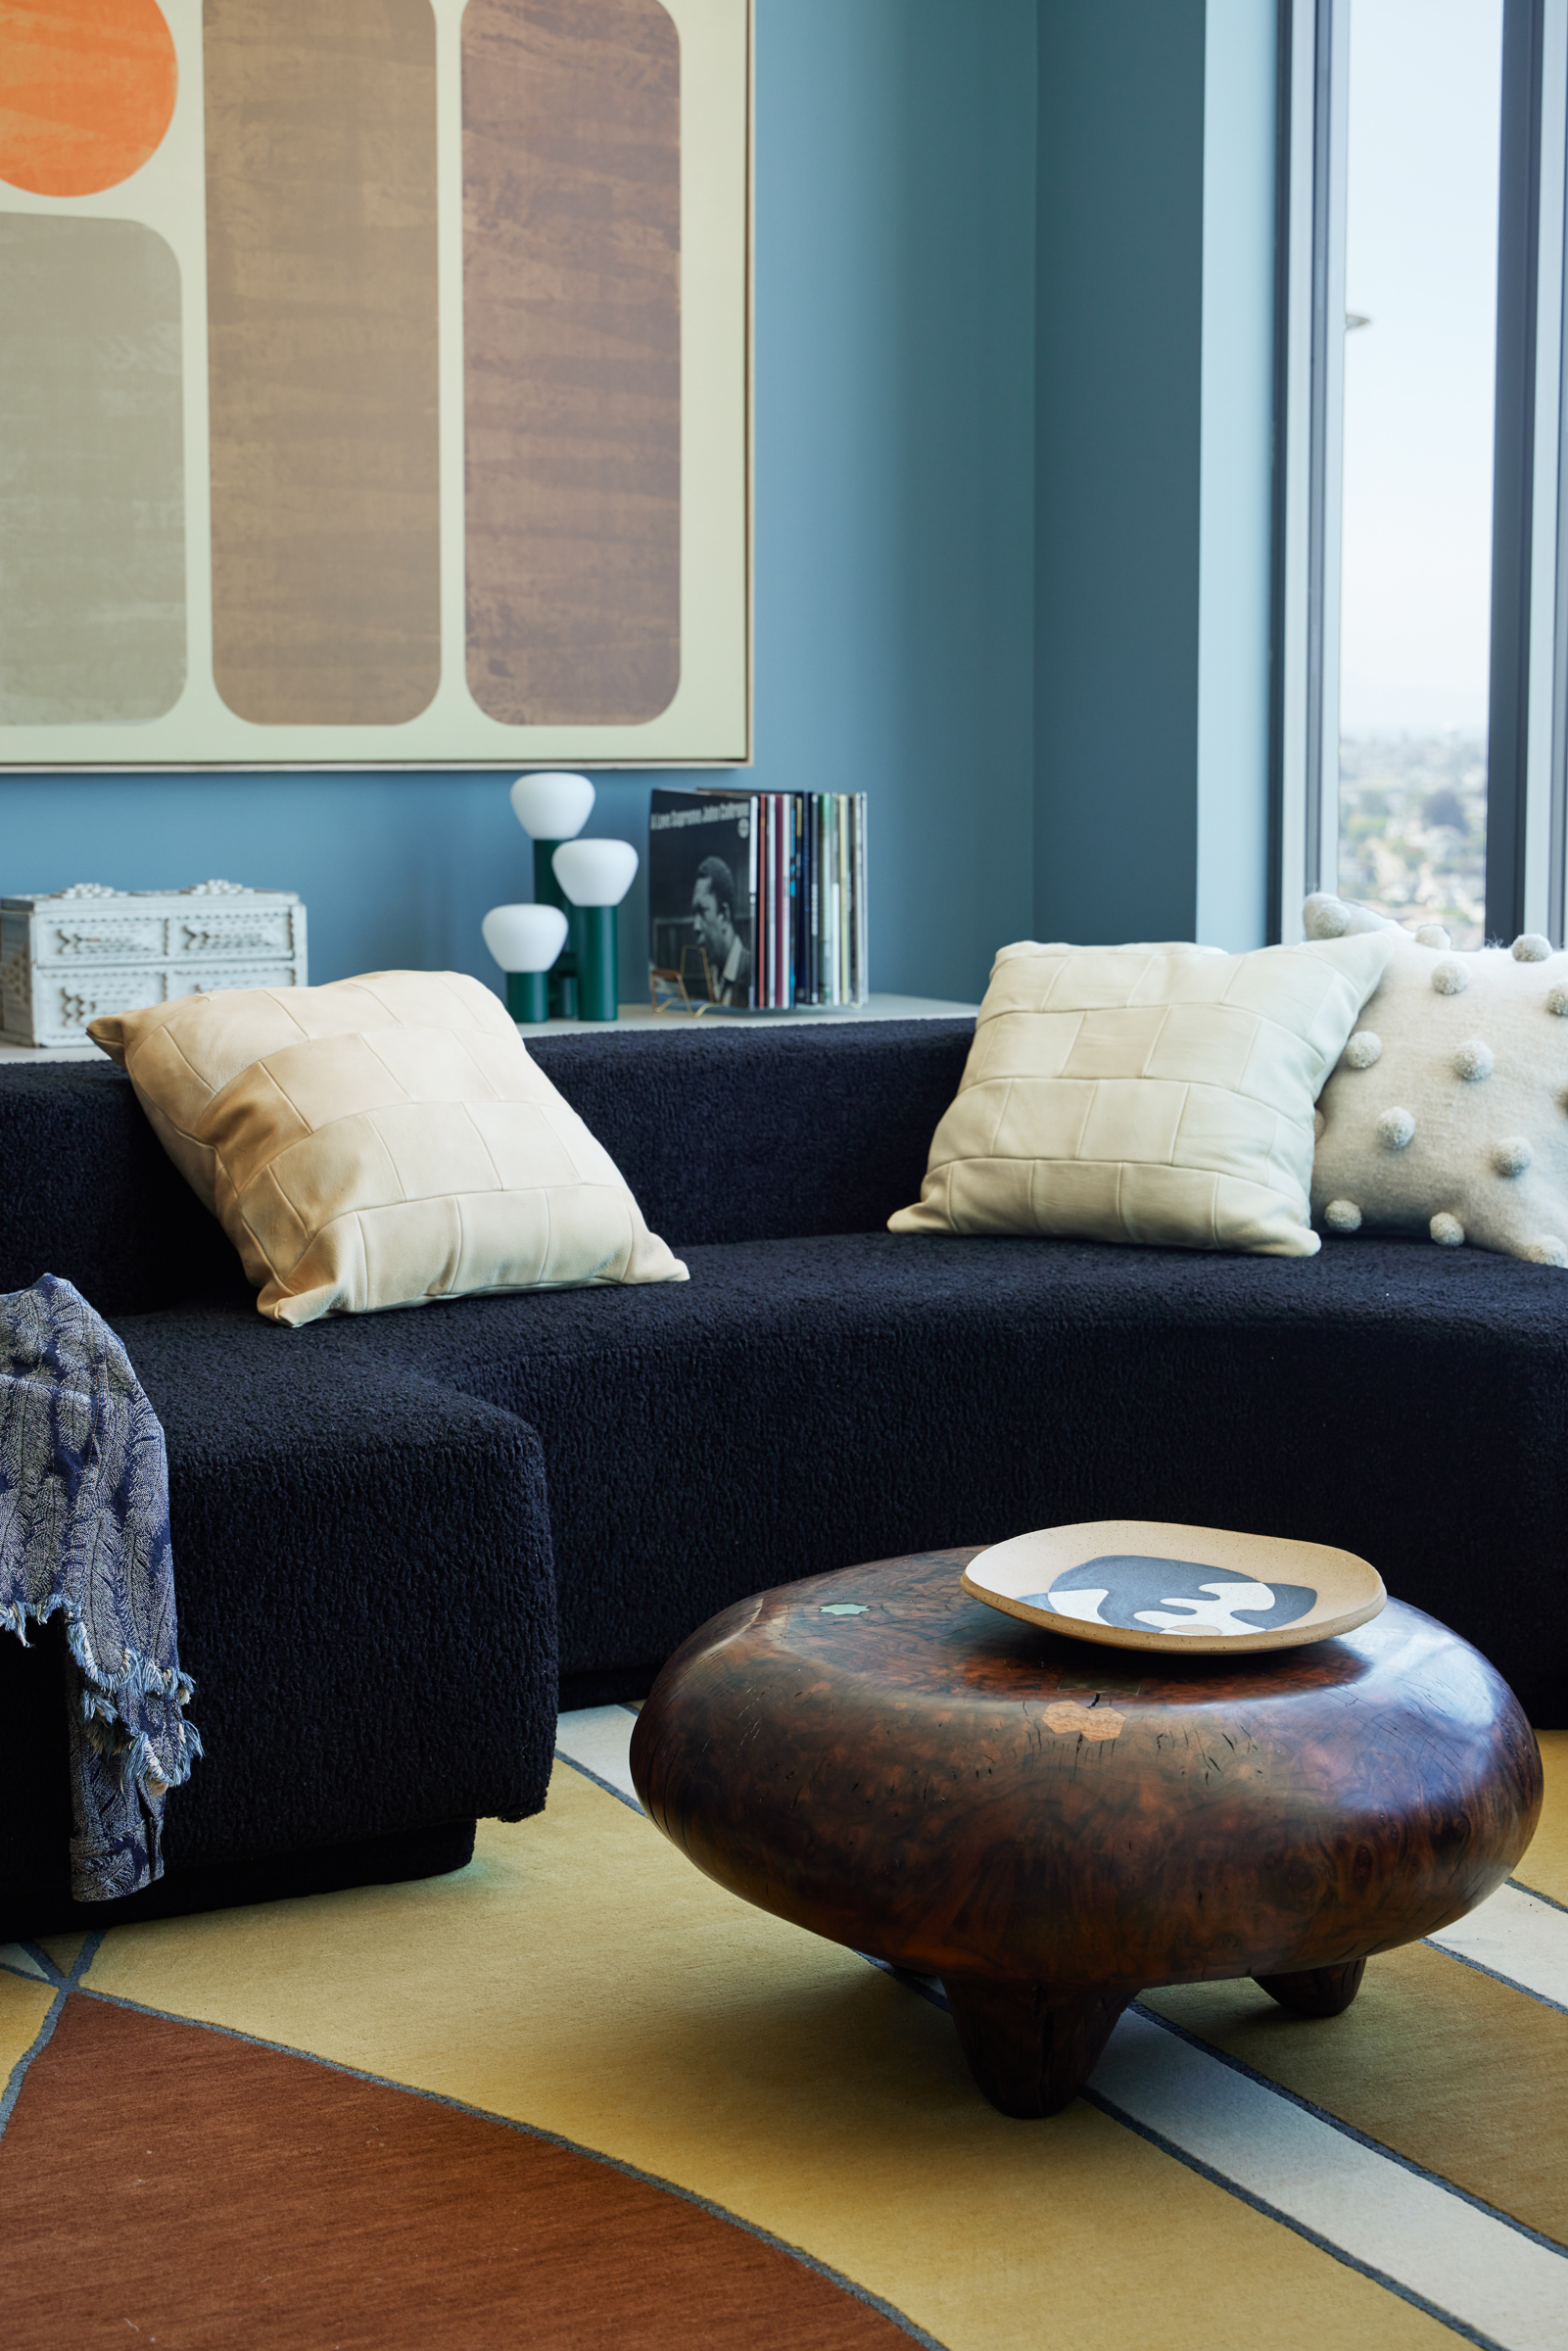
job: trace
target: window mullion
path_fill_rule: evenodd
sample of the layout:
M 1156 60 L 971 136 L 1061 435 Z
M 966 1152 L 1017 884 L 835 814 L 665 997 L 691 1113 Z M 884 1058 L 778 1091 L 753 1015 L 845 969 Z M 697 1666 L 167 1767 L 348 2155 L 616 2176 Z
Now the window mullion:
M 1307 791 L 1307 888 L 1337 889 L 1340 760 L 1339 749 L 1343 485 L 1349 0 L 1317 0 L 1315 28 L 1312 234 L 1311 539 L 1309 555 Z
M 1271 780 L 1274 889 L 1270 936 L 1288 940 L 1302 936 L 1301 904 L 1308 890 L 1334 887 L 1337 860 L 1339 566 L 1341 481 L 1348 0 L 1279 0 L 1281 93 L 1277 132 L 1275 405 L 1275 462 Z
M 1565 276 L 1568 271 L 1568 0 L 1544 0 L 1541 53 L 1540 177 L 1530 695 L 1525 833 L 1525 928 L 1544 931 L 1557 945 L 1565 941 L 1565 864 L 1568 854 L 1568 470 L 1565 455 L 1568 415 L 1565 400 L 1564 335 L 1568 328 Z
M 1491 652 L 1489 701 L 1486 919 L 1489 936 L 1508 939 L 1526 928 L 1534 564 L 1537 381 L 1537 301 L 1540 274 L 1541 114 L 1544 0 L 1504 0 L 1498 248 Z

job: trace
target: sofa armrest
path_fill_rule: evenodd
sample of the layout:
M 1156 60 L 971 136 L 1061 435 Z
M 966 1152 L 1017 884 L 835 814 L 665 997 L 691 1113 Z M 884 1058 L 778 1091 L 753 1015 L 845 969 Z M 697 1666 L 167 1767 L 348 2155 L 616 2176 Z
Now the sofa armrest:
M 166 1847 L 170 1867 L 374 1836 L 484 1815 L 519 1819 L 543 1806 L 552 1758 L 557 1689 L 556 1607 L 543 1455 L 536 1431 L 508 1412 L 394 1367 L 342 1362 L 334 1346 L 232 1311 L 195 1309 L 118 1324 L 166 1435 L 181 1662 L 197 1684 L 191 1710 L 207 1752 L 167 1806 Z

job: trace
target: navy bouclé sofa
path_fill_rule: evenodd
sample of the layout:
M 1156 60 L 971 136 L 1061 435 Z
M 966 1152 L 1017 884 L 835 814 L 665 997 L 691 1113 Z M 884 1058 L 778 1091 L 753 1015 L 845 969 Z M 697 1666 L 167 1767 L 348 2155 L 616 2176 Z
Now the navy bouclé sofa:
M 166 1879 L 128 1902 L 73 1912 L 65 1894 L 68 1799 L 58 1656 L 0 1639 L 0 1713 L 25 1770 L 0 1833 L 0 1936 L 441 1871 L 467 1858 L 477 1815 L 524 1816 L 544 1803 L 556 1708 L 641 1695 L 665 1656 L 706 1617 L 754 1589 L 902 1551 L 998 1540 L 1040 1524 L 1117 1515 L 1216 1524 L 1347 1546 L 1375 1561 L 1393 1593 L 1449 1622 L 1495 1659 L 1538 1723 L 1568 1722 L 1568 1274 L 1500 1257 L 1358 1236 L 1296 1261 L 1022 1239 L 893 1236 L 884 1219 L 917 1196 L 932 1129 L 959 1083 L 972 1025 L 948 1020 L 545 1035 L 530 1049 L 621 1166 L 649 1222 L 689 1264 L 690 1282 L 463 1300 L 290 1329 L 260 1318 L 231 1248 L 154 1140 L 127 1080 L 106 1063 L 0 1068 L 0 1289 L 68 1276 L 118 1327 L 167 1435 L 180 1645 L 207 1756 L 167 1805 Z

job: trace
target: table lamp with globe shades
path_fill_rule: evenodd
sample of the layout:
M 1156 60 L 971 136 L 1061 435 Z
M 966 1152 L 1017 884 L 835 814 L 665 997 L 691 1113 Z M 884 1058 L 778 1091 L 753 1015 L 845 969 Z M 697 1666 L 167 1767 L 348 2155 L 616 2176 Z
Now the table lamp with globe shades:
M 575 908 L 563 892 L 553 873 L 552 856 L 556 846 L 575 838 L 592 813 L 595 797 L 594 786 L 586 775 L 559 771 L 536 771 L 518 776 L 509 790 L 512 810 L 532 843 L 532 888 L 535 902 L 560 908 L 567 918 L 569 931 L 547 974 L 549 1013 L 556 1018 L 578 1013 L 578 922 Z

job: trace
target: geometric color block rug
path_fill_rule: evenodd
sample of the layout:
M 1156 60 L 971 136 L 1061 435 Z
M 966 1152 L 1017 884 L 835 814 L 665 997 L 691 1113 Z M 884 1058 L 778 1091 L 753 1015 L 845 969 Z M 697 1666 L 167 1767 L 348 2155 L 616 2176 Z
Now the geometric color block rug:
M 0 1949 L 0 2340 L 8 2351 L 259 2344 L 284 2351 L 535 2345 L 612 2351 L 894 2351 L 912 2341 L 962 2351 L 1150 2346 L 1175 2351 L 1434 2351 L 1460 2341 L 1520 2351 L 1568 2347 L 1568 1734 L 1546 1734 L 1547 1810 L 1516 1881 L 1449 1935 L 1373 1960 L 1355 2004 L 1337 2020 L 1293 2019 L 1246 1982 L 1148 1993 L 1119 2023 L 1085 2095 L 1053 2121 L 1021 2123 L 994 2114 L 971 2084 L 937 1988 L 908 1982 L 736 1900 L 701 1877 L 640 1814 L 626 1773 L 629 1709 L 564 1715 L 547 1811 L 522 1825 L 482 1824 L 474 1863 L 450 1876 Z

